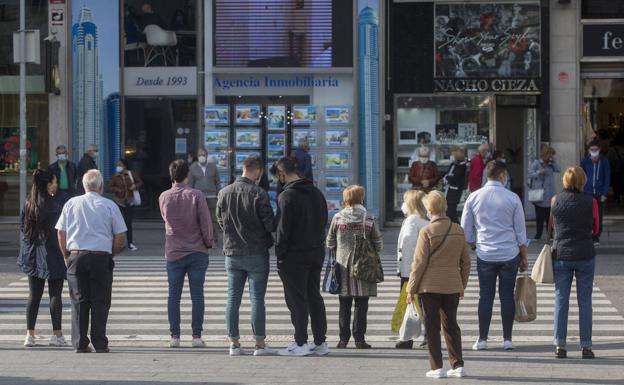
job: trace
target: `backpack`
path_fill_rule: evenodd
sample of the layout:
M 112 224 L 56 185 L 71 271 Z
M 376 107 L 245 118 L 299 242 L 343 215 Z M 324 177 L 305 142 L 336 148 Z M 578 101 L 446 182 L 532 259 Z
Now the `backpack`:
M 372 282 L 379 283 L 384 281 L 384 276 L 379 254 L 375 248 L 372 242 L 366 235 L 366 213 L 364 214 L 363 229 L 362 234 L 354 234 L 354 240 L 355 244 L 354 251 L 354 259 L 351 273 L 354 278 L 366 282 Z

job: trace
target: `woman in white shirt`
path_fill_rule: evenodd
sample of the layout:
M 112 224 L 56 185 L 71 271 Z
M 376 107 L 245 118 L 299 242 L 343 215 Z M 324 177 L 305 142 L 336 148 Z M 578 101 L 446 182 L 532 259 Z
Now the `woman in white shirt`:
M 426 210 L 423 204 L 422 199 L 426 196 L 425 192 L 418 190 L 408 190 L 403 197 L 404 202 L 401 208 L 406 217 L 403 223 L 398 237 L 397 256 L 397 273 L 401 280 L 401 291 L 409 278 L 415 249 L 420 230 L 429 224 L 426 215 Z M 413 346 L 413 340 L 407 341 L 400 341 L 396 344 L 396 348 L 403 349 L 411 349 Z

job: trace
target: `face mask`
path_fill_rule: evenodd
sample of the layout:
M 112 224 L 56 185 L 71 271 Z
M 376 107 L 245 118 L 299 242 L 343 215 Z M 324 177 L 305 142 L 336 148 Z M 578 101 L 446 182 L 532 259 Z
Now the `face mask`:
M 93 154 L 93 158 L 97 158 L 99 156 L 99 152 L 97 151 L 96 150 Z
M 66 159 L 66 154 L 58 154 L 57 157 L 58 160 L 61 161 L 65 161 Z
M 484 158 L 490 158 L 491 154 L 489 151 L 485 153 Z
M 198 159 L 199 163 L 204 164 L 205 164 L 207 160 L 206 156 L 199 156 Z
M 429 161 L 429 158 L 427 157 L 421 157 L 419 158 L 422 163 L 425 163 Z
M 120 173 L 125 169 L 121 166 L 116 166 L 116 172 L 118 173 Z
M 506 175 L 504 180 L 503 182 L 503 186 L 507 186 L 509 182 L 509 177 L 510 176 Z
M 431 220 L 431 213 L 427 211 L 426 216 L 428 220 Z
M 454 155 L 450 155 L 450 161 L 453 162 L 456 160 L 455 156 Z
M 191 158 L 187 158 L 187 161 L 190 165 L 193 161 L 193 159 Z
M 407 205 L 404 201 L 401 207 L 401 210 L 404 215 L 407 216 L 408 216 L 409 213 Z
M 589 151 L 589 153 L 592 158 L 596 158 L 599 157 L 599 151 Z

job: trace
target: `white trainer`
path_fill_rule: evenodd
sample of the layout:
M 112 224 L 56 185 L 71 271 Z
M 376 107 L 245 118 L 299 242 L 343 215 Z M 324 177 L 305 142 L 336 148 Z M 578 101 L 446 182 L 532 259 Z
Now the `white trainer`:
M 137 248 L 133 243 L 131 243 L 128 245 L 128 249 L 131 251 L 136 251 L 138 250 L 138 246 Z
M 294 341 L 291 345 L 284 349 L 278 351 L 278 355 L 283 356 L 307 356 L 313 353 L 310 349 L 308 344 L 304 344 L 300 346 L 295 342 Z
M 192 341 L 192 347 L 195 348 L 204 348 L 207 346 L 201 337 L 194 337 Z
M 275 349 L 273 349 L 266 346 L 262 347 L 256 346 L 253 355 L 256 356 L 262 356 L 275 355 L 279 352 Z
M 443 370 L 442 368 L 439 369 L 426 371 L 426 377 L 429 378 L 434 378 L 438 379 L 446 377 L 446 375 Z
M 231 344 L 229 350 L 229 355 L 232 356 L 238 356 L 245 355 L 245 351 L 244 350 L 240 345 L 238 346 Z
M 59 336 L 53 335 L 50 338 L 49 342 L 49 346 L 62 347 L 67 346 L 67 343 L 63 335 Z
M 461 378 L 466 376 L 466 372 L 464 368 L 465 367 L 457 367 L 459 368 L 448 370 L 446 373 L 447 377 Z
M 503 343 L 503 349 L 506 350 L 514 350 L 515 348 L 511 340 L 505 340 Z
M 169 344 L 169 347 L 172 348 L 179 348 L 180 346 L 180 338 L 178 337 L 171 337 Z
M 325 341 L 320 345 L 316 345 L 312 342 L 308 344 L 311 354 L 315 355 L 322 356 L 329 354 L 329 349 L 328 345 Z
M 36 337 L 27 333 L 26 338 L 25 336 L 24 346 L 27 347 L 34 347 L 36 344 Z
M 487 350 L 487 340 L 478 340 L 473 344 L 472 349 L 473 350 Z

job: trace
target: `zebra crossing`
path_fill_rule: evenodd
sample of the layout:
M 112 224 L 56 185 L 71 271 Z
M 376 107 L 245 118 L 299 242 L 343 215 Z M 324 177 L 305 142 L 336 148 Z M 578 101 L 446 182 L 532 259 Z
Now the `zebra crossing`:
M 154 344 L 164 344 L 169 338 L 169 327 L 167 319 L 167 281 L 164 257 L 160 256 L 145 257 L 124 255 L 116 257 L 112 304 L 108 325 L 108 333 L 111 343 Z M 390 322 L 399 292 L 399 279 L 395 276 L 396 266 L 394 256 L 386 255 L 382 258 L 386 279 L 378 288 L 378 297 L 370 298 L 366 339 L 371 342 L 390 344 L 398 339 L 390 330 Z M 204 340 L 208 343 L 218 344 L 226 342 L 225 311 L 227 296 L 227 277 L 225 272 L 223 256 L 212 256 L 206 277 L 205 296 Z M 26 277 L 0 288 L 0 342 L 13 342 L 22 341 L 25 331 L 25 306 L 28 295 L 28 283 Z M 514 323 L 514 343 L 548 343 L 552 341 L 554 292 L 554 285 L 538 285 L 538 318 L 531 323 Z M 273 258 L 266 298 L 267 316 L 267 340 L 281 343 L 291 341 L 293 330 L 288 309 L 285 304 L 281 282 L 277 274 Z M 600 289 L 595 285 L 593 295 L 594 317 L 593 329 L 595 342 L 606 341 L 613 338 L 624 338 L 624 318 Z M 464 340 L 471 341 L 478 336 L 477 306 L 478 302 L 478 282 L 474 265 L 464 299 L 460 304 L 458 316 Z M 332 342 L 338 340 L 338 300 L 335 296 L 324 293 L 328 320 L 328 340 Z M 190 340 L 191 303 L 186 282 L 181 304 L 183 342 Z M 47 293 L 44 293 L 37 324 L 37 334 L 44 338 L 52 333 L 48 308 Z M 569 330 L 568 334 L 571 345 L 578 340 L 578 311 L 574 286 L 570 304 Z M 250 307 L 248 298 L 244 298 L 241 306 L 240 329 L 243 341 L 253 339 L 250 324 Z M 493 342 L 501 341 L 502 331 L 498 298 L 495 302 L 490 337 Z M 64 290 L 63 330 L 68 335 L 71 327 L 68 291 L 66 284 Z

